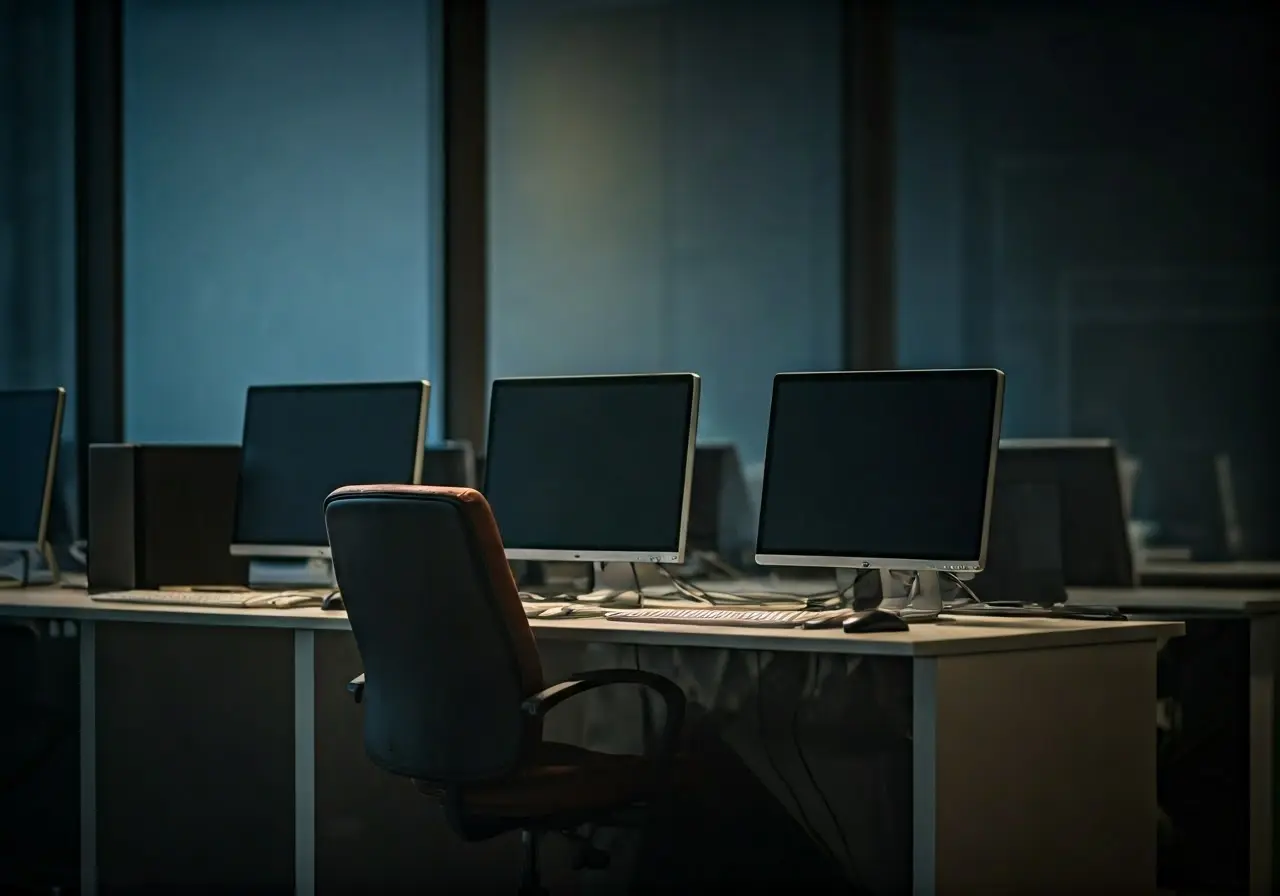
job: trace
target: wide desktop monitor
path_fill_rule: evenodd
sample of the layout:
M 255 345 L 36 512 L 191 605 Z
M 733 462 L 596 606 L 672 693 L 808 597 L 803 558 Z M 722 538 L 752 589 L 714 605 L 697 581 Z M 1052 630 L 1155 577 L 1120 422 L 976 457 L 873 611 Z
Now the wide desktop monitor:
M 492 386 L 484 491 L 497 520 L 510 560 L 682 563 L 684 558 L 690 488 L 701 382 L 694 373 L 499 379 Z
M 48 538 L 49 522 L 66 396 L 63 388 L 0 391 L 0 550 L 29 552 L 43 550 Z
M 415 484 L 421 481 L 429 386 L 425 381 L 250 387 L 246 397 L 241 464 L 232 553 L 253 558 L 328 558 L 330 554 L 322 507 L 326 496 L 340 486 L 362 484 Z
M 981 571 L 985 560 L 991 497 L 1002 413 L 1004 374 L 994 369 L 789 373 L 775 376 L 768 431 L 755 560 L 762 565 L 871 569 L 915 572 L 917 585 L 937 587 L 937 573 L 962 576 Z
M 1121 482 L 1119 452 L 1113 441 L 1105 439 L 1065 439 L 1061 440 L 1007 440 L 1000 445 L 999 460 L 1001 476 L 1024 483 L 1039 483 L 1052 489 L 1056 495 L 1061 539 L 1061 561 L 1063 580 L 1066 587 L 1132 587 L 1136 582 Z

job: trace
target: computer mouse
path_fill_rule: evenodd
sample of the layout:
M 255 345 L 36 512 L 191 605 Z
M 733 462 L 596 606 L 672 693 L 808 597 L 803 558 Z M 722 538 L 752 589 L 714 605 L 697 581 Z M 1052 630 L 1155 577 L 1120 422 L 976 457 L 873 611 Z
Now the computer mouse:
M 345 610 L 345 606 L 341 593 L 335 592 L 326 596 L 323 600 L 321 606 L 322 610 L 340 611 Z
M 909 631 L 909 624 L 898 615 L 890 611 L 881 609 L 873 609 L 855 613 L 843 621 L 843 628 L 846 633 L 868 633 L 901 632 Z
M 846 609 L 823 614 L 820 616 L 808 619 L 802 623 L 802 628 L 807 630 L 836 628 L 841 626 L 845 621 L 854 615 L 854 611 Z
M 551 618 L 561 618 L 573 615 L 574 608 L 568 604 L 558 606 L 550 607 L 538 614 L 538 618 L 548 619 Z

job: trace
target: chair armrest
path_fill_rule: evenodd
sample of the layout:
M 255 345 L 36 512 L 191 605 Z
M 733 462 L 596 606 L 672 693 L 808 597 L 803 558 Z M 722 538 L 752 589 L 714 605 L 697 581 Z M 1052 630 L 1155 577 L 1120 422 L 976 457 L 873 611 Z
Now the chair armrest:
M 347 684 L 347 689 L 349 693 L 353 695 L 353 698 L 356 703 L 361 703 L 363 696 L 365 684 L 365 674 L 362 673 Z
M 541 718 L 552 709 L 571 698 L 600 687 L 619 684 L 632 684 L 644 686 L 656 692 L 663 700 L 666 710 L 663 729 L 651 758 L 656 762 L 665 763 L 672 759 L 678 747 L 686 712 L 687 700 L 681 688 L 673 681 L 657 673 L 635 669 L 608 669 L 576 673 L 569 679 L 550 686 L 523 700 L 522 711 L 529 715 Z

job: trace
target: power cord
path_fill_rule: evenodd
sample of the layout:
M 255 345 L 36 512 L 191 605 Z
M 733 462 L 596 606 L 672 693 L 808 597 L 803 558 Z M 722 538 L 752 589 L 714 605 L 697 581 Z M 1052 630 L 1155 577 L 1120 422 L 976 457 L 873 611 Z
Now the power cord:
M 26 586 L 30 583 L 31 559 L 27 551 L 0 552 L 0 557 L 11 556 L 18 558 L 20 562 L 21 574 L 16 576 L 5 575 L 0 581 L 0 588 L 21 588 Z
M 846 587 L 810 595 L 781 592 L 754 592 L 732 593 L 706 590 L 688 581 L 661 564 L 657 567 L 679 594 L 691 600 L 712 605 L 732 604 L 763 608 L 808 609 L 827 609 L 844 601 L 859 581 L 859 575 Z
M 967 596 L 968 600 L 956 601 L 947 605 L 950 606 L 961 606 L 971 604 L 978 604 L 980 605 L 984 603 L 966 582 L 958 577 L 955 573 L 947 572 L 943 574 L 960 588 Z
M 853 870 L 855 864 L 849 840 L 838 815 L 835 811 L 823 788 L 819 784 L 805 753 L 800 735 L 801 702 L 797 700 L 791 718 L 791 732 L 794 747 L 811 786 L 820 798 L 840 840 L 841 847 L 846 859 L 849 871 Z M 816 657 L 810 659 L 811 664 L 816 663 Z
M 822 837 L 818 835 L 810 820 L 796 791 L 787 777 L 783 773 L 770 748 L 765 723 L 766 716 L 764 707 L 762 665 L 761 655 L 759 651 L 752 651 L 755 660 L 756 670 L 755 681 L 758 726 L 761 743 L 766 758 L 775 776 L 783 785 L 796 808 L 800 823 L 807 836 L 834 862 L 840 864 Z

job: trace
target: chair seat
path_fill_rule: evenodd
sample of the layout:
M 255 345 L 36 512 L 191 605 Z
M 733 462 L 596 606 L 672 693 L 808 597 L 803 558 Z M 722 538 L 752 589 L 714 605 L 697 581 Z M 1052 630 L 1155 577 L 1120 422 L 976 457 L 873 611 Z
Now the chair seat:
M 623 806 L 641 801 L 652 780 L 653 765 L 641 756 L 598 752 L 579 746 L 555 742 L 542 742 L 528 761 L 508 777 L 469 785 L 464 789 L 462 800 L 468 812 L 493 818 L 527 818 L 568 815 Z M 443 796 L 443 789 L 431 782 L 414 781 L 423 794 L 439 798 Z

